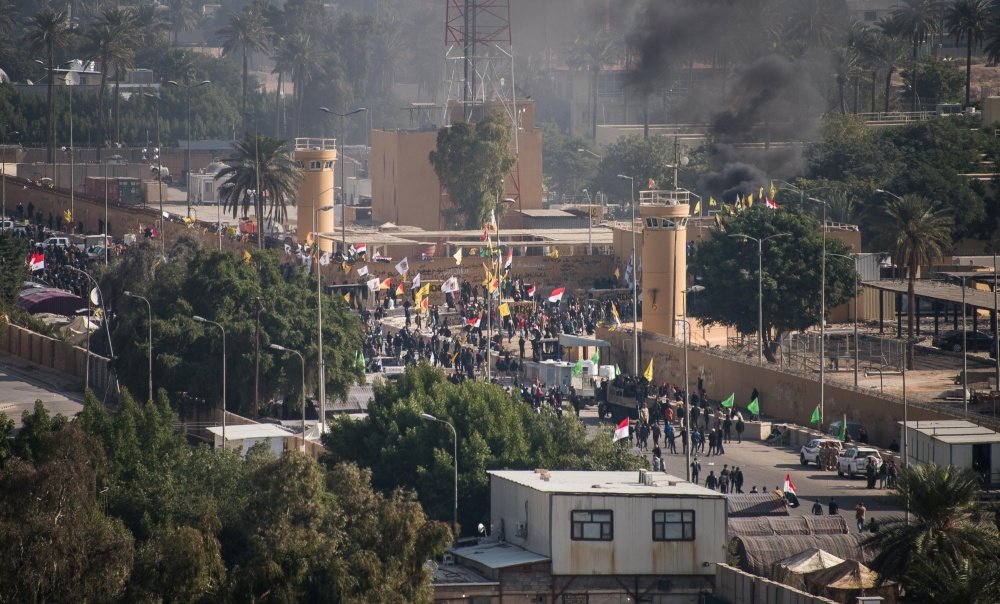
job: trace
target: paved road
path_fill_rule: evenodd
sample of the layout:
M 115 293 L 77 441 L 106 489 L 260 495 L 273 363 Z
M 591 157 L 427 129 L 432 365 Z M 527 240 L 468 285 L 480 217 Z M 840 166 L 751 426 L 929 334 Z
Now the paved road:
M 41 400 L 51 415 L 60 414 L 72 417 L 82 410 L 82 397 L 80 393 L 80 385 L 54 372 L 42 369 L 16 357 L 0 354 L 0 411 L 13 419 L 17 429 L 21 427 L 21 416 L 24 411 L 33 411 L 36 400 Z

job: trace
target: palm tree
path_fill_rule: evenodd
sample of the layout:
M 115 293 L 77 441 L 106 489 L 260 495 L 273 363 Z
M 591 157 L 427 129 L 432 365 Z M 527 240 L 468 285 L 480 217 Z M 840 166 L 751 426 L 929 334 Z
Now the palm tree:
M 72 35 L 69 19 L 66 12 L 56 12 L 50 9 L 46 9 L 34 15 L 28 22 L 25 41 L 32 52 L 45 52 L 48 79 L 47 90 L 47 162 L 51 164 L 54 160 L 55 137 L 53 93 L 54 63 L 54 54 L 56 50 L 65 48 L 69 45 Z
M 973 48 L 981 46 L 989 25 L 992 23 L 995 4 L 994 0 L 954 0 L 945 16 L 945 27 L 949 33 L 956 36 L 957 41 L 966 40 L 966 85 L 965 106 L 969 106 L 971 97 L 971 64 Z
M 897 67 L 908 54 L 906 42 L 886 32 L 891 30 L 891 26 L 887 21 L 883 21 L 878 24 L 879 29 L 871 31 L 859 40 L 860 48 L 865 58 L 865 63 L 872 71 L 872 112 L 876 112 L 875 93 L 875 82 L 879 72 L 884 72 L 884 88 L 883 111 L 889 112 L 892 88 L 892 77 Z
M 263 247 L 263 217 L 280 222 L 286 219 L 286 203 L 294 194 L 301 176 L 301 170 L 292 158 L 291 153 L 285 141 L 262 135 L 247 134 L 242 141 L 234 143 L 235 155 L 226 160 L 233 164 L 217 173 L 216 180 L 225 179 L 220 191 L 224 207 L 231 210 L 234 218 L 241 214 L 247 216 L 252 205 L 258 221 L 258 246 Z M 258 172 L 261 194 L 253 195 L 248 192 L 258 190 Z M 270 204 L 265 210 L 264 203 Z
M 283 38 L 275 59 L 275 68 L 280 71 L 291 74 L 294 87 L 293 98 L 294 110 L 294 137 L 298 136 L 300 126 L 302 105 L 306 88 L 312 80 L 325 66 L 328 53 L 306 33 L 294 33 Z
M 195 9 L 195 4 L 193 0 L 165 0 L 165 4 L 169 10 L 169 15 L 168 20 L 170 25 L 170 29 L 173 33 L 173 44 L 178 45 L 179 31 L 190 31 L 197 25 L 197 15 Z
M 265 24 L 263 16 L 255 5 L 250 5 L 241 10 L 230 13 L 227 25 L 216 32 L 222 38 L 223 44 L 222 48 L 224 56 L 230 56 L 238 50 L 242 53 L 241 113 L 246 124 L 249 69 L 249 53 L 254 52 L 262 52 L 267 50 L 269 33 Z
M 933 602 L 935 604 L 994 604 L 1000 600 L 1000 564 L 997 560 L 1000 553 L 994 552 L 976 560 L 927 559 L 925 556 L 915 560 L 906 585 L 908 595 L 915 601 Z
M 137 35 L 140 47 L 153 47 L 163 43 L 169 43 L 169 37 L 164 38 L 164 34 L 168 33 L 170 25 L 167 19 L 168 9 L 162 5 L 148 1 L 144 1 L 135 8 L 135 21 L 139 31 Z
M 904 518 L 896 517 L 883 521 L 879 530 L 864 540 L 863 545 L 877 552 L 870 566 L 884 579 L 903 580 L 911 578 L 916 570 L 918 560 L 924 560 L 936 568 L 948 564 L 954 565 L 981 560 L 990 549 L 997 537 L 996 527 L 984 517 L 978 505 L 979 484 L 976 474 L 971 470 L 933 464 L 915 464 L 903 468 L 899 474 L 897 486 L 891 497 L 895 504 L 908 509 L 910 517 L 908 523 Z
M 598 83 L 600 74 L 604 67 L 614 60 L 617 54 L 617 47 L 607 32 L 595 32 L 587 30 L 577 35 L 570 47 L 566 62 L 569 67 L 575 69 L 587 69 L 589 73 L 588 108 L 591 120 L 591 138 L 596 140 L 598 101 Z
M 945 5 L 943 0 L 901 0 L 902 4 L 893 9 L 890 14 L 889 22 L 892 34 L 908 39 L 912 46 L 912 61 L 913 65 L 912 86 L 912 111 L 916 111 L 918 106 L 917 91 L 917 80 L 918 76 L 917 61 L 919 48 L 930 36 L 939 32 L 941 20 L 944 13 Z
M 892 197 L 883 209 L 881 237 L 897 266 L 905 268 L 907 272 L 907 311 L 908 341 L 907 368 L 912 369 L 913 361 L 913 345 L 915 310 L 915 284 L 919 267 L 941 256 L 951 241 L 952 218 L 940 207 L 926 198 L 918 195 L 906 195 L 900 198 Z
M 18 13 L 17 8 L 11 0 L 0 0 L 0 34 L 6 35 L 15 30 L 18 24 L 17 21 Z
M 101 65 L 101 79 L 99 92 L 97 157 L 100 161 L 102 150 L 107 142 L 107 128 L 104 108 L 107 94 L 107 82 L 108 72 L 113 68 L 123 70 L 132 65 L 134 36 L 136 33 L 127 10 L 119 9 L 107 9 L 102 12 L 101 18 L 88 26 L 84 33 L 84 43 L 81 49 L 88 60 L 98 60 Z M 116 96 L 120 77 L 116 72 Z

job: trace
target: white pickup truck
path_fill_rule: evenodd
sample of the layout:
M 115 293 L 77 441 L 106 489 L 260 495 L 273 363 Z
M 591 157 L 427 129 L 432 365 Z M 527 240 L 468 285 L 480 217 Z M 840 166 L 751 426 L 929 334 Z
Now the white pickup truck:
M 882 465 L 882 459 L 877 449 L 869 447 L 854 447 L 845 449 L 838 458 L 837 467 L 838 476 L 848 475 L 850 478 L 854 478 L 857 474 L 864 474 L 869 458 L 874 458 L 875 462 L 876 470 Z

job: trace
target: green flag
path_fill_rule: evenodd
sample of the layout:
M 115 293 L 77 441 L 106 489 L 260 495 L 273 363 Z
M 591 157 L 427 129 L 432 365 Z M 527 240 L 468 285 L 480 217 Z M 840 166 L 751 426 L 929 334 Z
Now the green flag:
M 619 364 L 615 364 L 615 375 L 616 377 L 621 375 L 621 371 L 619 366 L 617 365 Z
M 366 367 L 365 359 L 361 351 L 359 350 L 356 357 L 356 366 L 359 371 L 364 371 Z
M 598 365 L 600 361 L 600 354 L 599 349 L 595 349 L 594 353 L 593 354 L 590 359 L 591 360 L 593 364 Z
M 847 438 L 847 425 L 846 414 L 844 414 L 842 422 L 840 427 L 839 438 L 842 442 L 846 442 Z
M 815 424 L 819 424 L 821 420 L 820 415 L 820 410 L 818 404 L 814 409 L 811 419 L 810 423 Z
M 733 407 L 735 394 L 734 393 L 720 403 L 722 407 L 729 408 Z
M 760 415 L 760 410 L 759 406 L 758 399 L 754 398 L 747 406 L 747 410 L 754 415 Z
M 572 371 L 574 376 L 578 376 L 582 375 L 583 365 L 583 359 L 578 359 Z

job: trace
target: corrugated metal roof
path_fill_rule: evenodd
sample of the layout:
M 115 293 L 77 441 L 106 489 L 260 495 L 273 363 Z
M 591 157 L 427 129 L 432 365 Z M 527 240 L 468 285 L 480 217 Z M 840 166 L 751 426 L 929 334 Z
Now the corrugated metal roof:
M 977 444 L 1000 443 L 1000 433 L 964 420 L 926 420 L 924 421 L 911 421 L 906 424 L 908 430 L 920 433 L 940 442 L 948 444 Z M 903 421 L 897 423 L 903 426 Z
M 687 482 L 682 478 L 660 472 L 648 472 L 654 484 L 650 485 L 639 483 L 639 471 L 549 471 L 543 474 L 549 476 L 546 481 L 540 471 L 488 471 L 489 474 L 541 492 L 571 494 L 582 494 L 635 495 L 640 494 L 662 496 L 682 496 L 716 498 L 725 497 L 721 493 Z
M 577 218 L 577 216 L 563 210 L 557 209 L 524 209 L 519 212 L 526 217 L 539 218 Z
M 491 543 L 453 549 L 452 553 L 456 556 L 482 565 L 492 569 L 500 569 L 515 566 L 551 561 L 551 559 L 507 543 Z
M 844 534 L 848 533 L 847 521 L 840 515 L 828 516 L 771 516 L 744 518 L 730 518 L 728 521 L 730 537 L 744 536 L 803 535 L 820 534 Z
M 435 564 L 433 568 L 432 579 L 432 584 L 437 585 L 460 586 L 484 586 L 499 585 L 497 581 L 492 581 L 482 575 L 467 567 L 453 564 Z
M 853 559 L 868 563 L 874 555 L 861 547 L 860 543 L 864 536 L 856 534 L 840 534 L 836 535 L 798 535 L 737 537 L 737 553 L 740 559 L 740 569 L 761 576 L 770 577 L 775 563 L 811 548 L 821 549 L 845 560 Z
M 759 494 L 732 494 L 726 495 L 728 502 L 728 517 L 733 518 L 742 518 L 772 516 L 789 516 L 787 502 L 771 493 L 761 493 Z
M 226 440 L 234 440 L 252 438 L 286 437 L 292 434 L 291 432 L 278 425 L 264 423 L 260 424 L 229 425 L 225 428 Z M 223 426 L 214 426 L 207 429 L 214 434 L 221 436 L 223 432 Z

